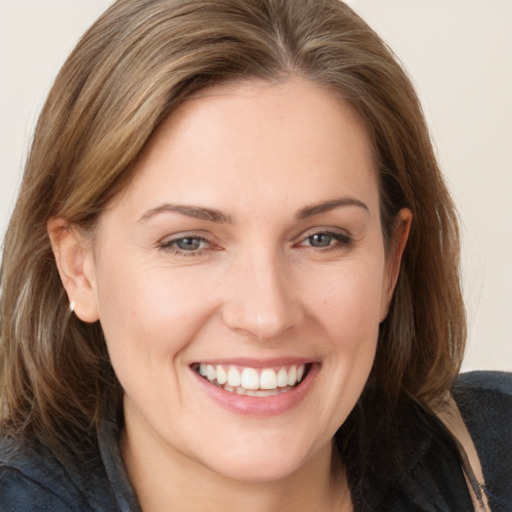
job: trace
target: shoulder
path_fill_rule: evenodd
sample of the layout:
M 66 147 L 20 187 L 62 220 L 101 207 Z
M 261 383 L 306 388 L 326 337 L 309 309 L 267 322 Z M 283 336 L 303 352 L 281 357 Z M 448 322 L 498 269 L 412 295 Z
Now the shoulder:
M 453 386 L 452 393 L 477 451 L 481 464 L 487 492 L 492 510 L 512 510 L 512 460 L 509 455 L 512 451 L 512 374 L 503 372 L 484 371 L 461 374 Z
M 459 375 L 455 383 L 454 388 L 456 390 L 470 390 L 473 392 L 488 394 L 495 394 L 512 399 L 512 373 L 497 371 L 474 371 Z
M 471 500 L 460 464 L 457 448 L 452 438 L 436 416 L 422 404 L 408 396 L 403 396 L 389 413 L 373 422 L 376 426 L 370 434 L 362 433 L 363 447 L 367 447 L 366 451 L 360 459 L 355 458 L 361 469 L 352 478 L 353 494 L 362 511 L 425 512 L 429 510 L 459 512 L 471 510 Z M 358 429 L 355 435 L 359 438 L 362 429 Z M 378 410 L 378 402 L 374 406 Z
M 73 510 L 73 507 L 54 491 L 46 487 L 43 482 L 39 482 L 32 479 L 21 471 L 14 468 L 0 465 L 0 512 L 16 511 L 21 512 L 51 510 L 57 512 L 67 512 Z
M 499 438 L 504 434 L 510 434 L 512 427 L 512 373 L 492 371 L 476 371 L 463 374 L 458 377 L 452 389 L 452 393 L 464 419 L 472 435 Z M 510 436 L 508 441 L 512 442 Z
M 84 511 L 101 511 L 116 510 L 108 505 L 109 500 L 101 487 L 101 475 L 98 480 L 98 469 L 91 467 L 91 460 L 77 461 L 63 460 L 47 447 L 38 441 L 21 442 L 7 438 L 0 440 L 0 512 L 48 511 L 57 512 Z M 83 469 L 79 469 L 81 464 Z

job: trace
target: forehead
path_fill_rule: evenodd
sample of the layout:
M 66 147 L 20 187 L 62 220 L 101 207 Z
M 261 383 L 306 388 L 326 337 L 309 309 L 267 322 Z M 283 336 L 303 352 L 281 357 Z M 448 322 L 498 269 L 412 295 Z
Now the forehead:
M 298 203 L 311 203 L 346 194 L 362 195 L 367 203 L 376 193 L 376 175 L 372 147 L 364 125 L 351 105 L 322 88 L 306 80 L 295 78 L 273 83 L 262 82 L 229 84 L 205 90 L 183 104 L 162 123 L 149 140 L 138 160 L 135 179 L 129 188 L 138 195 L 169 200 L 193 202 L 228 202 L 233 205 L 248 206 L 253 198 L 261 204 L 276 201 L 293 200 Z M 216 208 L 223 208 L 223 204 L 214 204 Z

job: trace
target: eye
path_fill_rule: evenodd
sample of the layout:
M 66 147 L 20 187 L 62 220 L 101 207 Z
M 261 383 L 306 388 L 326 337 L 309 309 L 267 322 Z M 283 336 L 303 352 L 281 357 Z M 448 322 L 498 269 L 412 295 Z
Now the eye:
M 158 244 L 158 248 L 166 251 L 180 255 L 192 255 L 198 252 L 208 249 L 211 245 L 209 241 L 202 237 L 196 236 L 181 236 L 169 240 L 165 240 Z
M 324 250 L 343 248 L 349 247 L 352 243 L 352 239 L 349 235 L 330 231 L 320 231 L 322 232 L 317 232 L 308 236 L 301 242 L 298 245 Z
M 200 249 L 204 246 L 206 242 L 204 239 L 197 237 L 184 237 L 186 238 L 175 239 L 174 244 L 178 249 L 186 251 L 195 251 Z
M 322 248 L 330 246 L 333 240 L 333 236 L 329 234 L 325 233 L 318 233 L 307 238 L 307 240 L 312 247 Z

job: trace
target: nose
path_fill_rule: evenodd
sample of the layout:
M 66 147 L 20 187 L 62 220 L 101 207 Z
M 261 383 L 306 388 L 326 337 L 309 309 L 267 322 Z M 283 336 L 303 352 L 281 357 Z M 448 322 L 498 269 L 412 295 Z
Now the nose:
M 223 305 L 222 317 L 226 325 L 233 330 L 262 342 L 275 340 L 291 329 L 299 325 L 303 318 L 303 309 L 298 296 L 298 291 L 285 264 L 279 261 L 277 256 L 259 256 L 254 253 L 246 258 L 241 258 L 242 262 L 238 265 L 236 270 L 232 268 L 231 275 L 226 284 L 227 298 Z

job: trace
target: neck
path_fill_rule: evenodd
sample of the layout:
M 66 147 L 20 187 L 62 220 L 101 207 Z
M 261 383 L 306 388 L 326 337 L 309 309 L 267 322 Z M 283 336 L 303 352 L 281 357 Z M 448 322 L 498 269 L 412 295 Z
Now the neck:
M 129 476 L 142 508 L 143 512 L 159 512 L 172 509 L 178 502 L 180 510 L 191 512 L 237 512 L 241 510 L 245 512 L 284 512 L 302 510 L 328 511 L 339 510 L 344 512 L 352 510 L 350 504 L 350 494 L 346 478 L 337 453 L 331 446 L 327 446 L 316 454 L 294 473 L 276 481 L 254 482 L 235 480 L 220 475 L 180 454 L 151 450 L 151 447 L 141 445 L 131 438 L 129 431 L 124 430 L 121 441 L 121 448 Z

